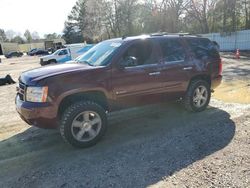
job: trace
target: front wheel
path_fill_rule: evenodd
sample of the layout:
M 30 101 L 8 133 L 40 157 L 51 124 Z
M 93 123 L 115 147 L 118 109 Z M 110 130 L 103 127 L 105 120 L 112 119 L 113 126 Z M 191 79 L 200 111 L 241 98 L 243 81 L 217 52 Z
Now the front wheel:
M 184 103 L 185 107 L 188 111 L 199 112 L 205 110 L 208 105 L 210 101 L 211 95 L 211 91 L 210 86 L 206 81 L 202 80 L 196 80 L 191 82 L 189 87 L 184 98 Z
M 94 145 L 101 139 L 105 132 L 107 127 L 107 119 L 105 111 L 101 106 L 94 102 L 88 101 L 81 101 L 76 103 L 75 103 L 68 107 L 63 114 L 61 120 L 60 132 L 65 141 L 73 146 L 82 148 L 89 147 Z
M 55 60 L 49 60 L 47 64 L 48 65 L 52 65 L 57 63 L 57 61 Z

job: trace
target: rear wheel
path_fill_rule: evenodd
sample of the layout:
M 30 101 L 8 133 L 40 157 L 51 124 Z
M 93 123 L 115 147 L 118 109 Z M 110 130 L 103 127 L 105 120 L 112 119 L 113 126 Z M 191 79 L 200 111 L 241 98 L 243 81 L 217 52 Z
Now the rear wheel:
M 187 91 L 184 99 L 184 103 L 185 107 L 188 111 L 199 112 L 205 110 L 209 103 L 210 102 L 211 94 L 210 86 L 206 81 L 202 80 L 195 80 L 191 82 L 189 87 Z
M 60 132 L 65 141 L 74 146 L 83 148 L 85 147 L 89 147 L 94 145 L 101 139 L 105 132 L 107 127 L 107 119 L 105 111 L 101 106 L 94 102 L 90 101 L 80 101 L 68 107 L 63 114 L 61 120 Z

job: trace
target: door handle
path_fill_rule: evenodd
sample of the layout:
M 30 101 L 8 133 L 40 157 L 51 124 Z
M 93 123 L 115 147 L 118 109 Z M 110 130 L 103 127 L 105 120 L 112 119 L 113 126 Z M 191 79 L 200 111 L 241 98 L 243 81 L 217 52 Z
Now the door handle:
M 184 67 L 183 70 L 192 70 L 194 68 L 192 67 Z
M 162 73 L 158 72 L 153 72 L 149 73 L 149 76 L 160 75 Z

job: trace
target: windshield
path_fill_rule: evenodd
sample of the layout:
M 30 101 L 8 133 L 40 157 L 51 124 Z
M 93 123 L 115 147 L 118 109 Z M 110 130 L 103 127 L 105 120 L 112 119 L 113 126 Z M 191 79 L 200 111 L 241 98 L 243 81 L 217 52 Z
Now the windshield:
M 105 41 L 98 44 L 92 48 L 83 55 L 81 57 L 77 58 L 77 62 L 82 63 L 86 63 L 92 66 L 99 66 L 106 65 L 109 59 L 112 55 L 115 50 L 121 45 L 121 42 L 115 41 Z
M 82 53 L 81 54 L 85 53 L 95 45 L 87 45 L 85 46 L 78 51 L 78 53 Z
M 79 60 L 86 54 L 82 54 L 84 55 L 81 55 L 74 59 L 76 60 L 73 61 L 79 62 Z

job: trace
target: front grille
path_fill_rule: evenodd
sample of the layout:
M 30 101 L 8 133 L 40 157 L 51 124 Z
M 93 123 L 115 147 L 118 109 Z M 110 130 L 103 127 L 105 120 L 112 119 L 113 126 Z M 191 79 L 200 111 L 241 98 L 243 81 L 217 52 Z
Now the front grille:
M 24 84 L 20 82 L 19 81 L 18 95 L 20 99 L 20 100 L 25 101 L 25 94 L 26 88 L 25 84 Z

